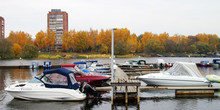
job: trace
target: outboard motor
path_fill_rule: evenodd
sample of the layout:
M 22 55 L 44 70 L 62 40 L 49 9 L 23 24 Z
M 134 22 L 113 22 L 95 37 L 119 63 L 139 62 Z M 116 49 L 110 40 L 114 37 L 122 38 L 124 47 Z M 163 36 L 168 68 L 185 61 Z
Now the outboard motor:
M 90 85 L 85 82 L 81 82 L 79 90 L 83 93 L 84 93 L 88 96 L 91 95 L 95 97 L 98 97 L 99 96 L 97 92 L 97 91 L 94 90 Z

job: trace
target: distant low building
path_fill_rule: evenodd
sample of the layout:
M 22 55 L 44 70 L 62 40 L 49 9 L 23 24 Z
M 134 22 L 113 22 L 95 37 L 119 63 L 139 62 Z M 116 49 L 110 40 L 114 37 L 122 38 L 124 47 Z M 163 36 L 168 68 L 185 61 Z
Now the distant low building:
M 0 38 L 5 38 L 5 22 L 4 18 L 0 16 Z
M 61 11 L 61 9 L 51 9 L 51 10 L 47 15 L 47 28 L 54 31 L 56 34 L 56 41 L 54 49 L 57 48 L 59 50 L 63 49 L 62 48 L 62 41 L 61 37 L 65 31 L 68 31 L 68 13 L 64 12 L 66 11 Z

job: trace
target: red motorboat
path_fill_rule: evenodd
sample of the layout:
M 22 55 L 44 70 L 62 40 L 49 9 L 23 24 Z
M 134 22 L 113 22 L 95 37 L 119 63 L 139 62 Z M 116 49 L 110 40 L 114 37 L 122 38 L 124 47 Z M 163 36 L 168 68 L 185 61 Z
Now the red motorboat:
M 102 84 L 110 79 L 110 77 L 101 75 L 93 74 L 86 73 L 82 71 L 77 67 L 76 68 L 75 64 L 64 64 L 66 65 L 62 65 L 60 66 L 68 69 L 74 72 L 75 77 L 77 81 L 82 82 L 87 82 L 89 85 L 94 86 L 98 86 L 102 85 Z

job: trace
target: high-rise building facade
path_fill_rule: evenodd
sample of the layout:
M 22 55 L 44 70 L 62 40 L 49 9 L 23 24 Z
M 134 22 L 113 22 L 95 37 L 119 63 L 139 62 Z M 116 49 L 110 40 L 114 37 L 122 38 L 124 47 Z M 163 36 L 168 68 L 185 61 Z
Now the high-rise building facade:
M 56 42 L 55 46 L 59 49 L 61 49 L 61 48 L 62 44 L 61 46 L 62 41 L 61 37 L 65 31 L 68 31 L 68 13 L 67 13 L 63 11 L 60 10 L 62 9 L 51 9 L 51 10 L 47 15 L 47 28 L 54 31 L 56 34 Z
M 0 16 L 0 38 L 5 38 L 5 23 L 4 18 Z

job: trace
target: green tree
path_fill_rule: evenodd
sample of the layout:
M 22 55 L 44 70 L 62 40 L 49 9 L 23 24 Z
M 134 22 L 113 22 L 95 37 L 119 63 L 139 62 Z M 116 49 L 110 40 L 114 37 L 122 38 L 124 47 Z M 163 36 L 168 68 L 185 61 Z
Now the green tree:
M 114 46 L 114 54 L 117 55 L 125 55 L 129 53 L 130 49 L 128 45 L 129 44 L 123 41 L 119 41 L 115 43 L 117 44 Z
M 166 52 L 169 53 L 175 53 L 177 48 L 177 46 L 176 42 L 175 42 L 172 40 L 166 40 L 165 47 Z
M 21 57 L 24 58 L 34 58 L 38 56 L 38 48 L 35 46 L 31 44 L 26 44 L 22 50 Z
M 187 51 L 190 53 L 197 53 L 197 49 L 195 44 L 191 45 L 190 45 Z
M 149 40 L 145 46 L 145 52 L 150 54 L 163 53 L 165 50 L 164 46 L 161 46 L 163 45 L 159 43 L 161 42 L 154 40 Z
M 9 40 L 2 38 L 0 38 L 0 59 L 7 59 L 15 57 L 14 56 L 13 49 L 12 48 L 12 44 Z
M 211 51 L 209 45 L 206 43 L 202 42 L 198 42 L 196 46 L 197 50 L 199 54 L 206 54 L 206 53 Z

